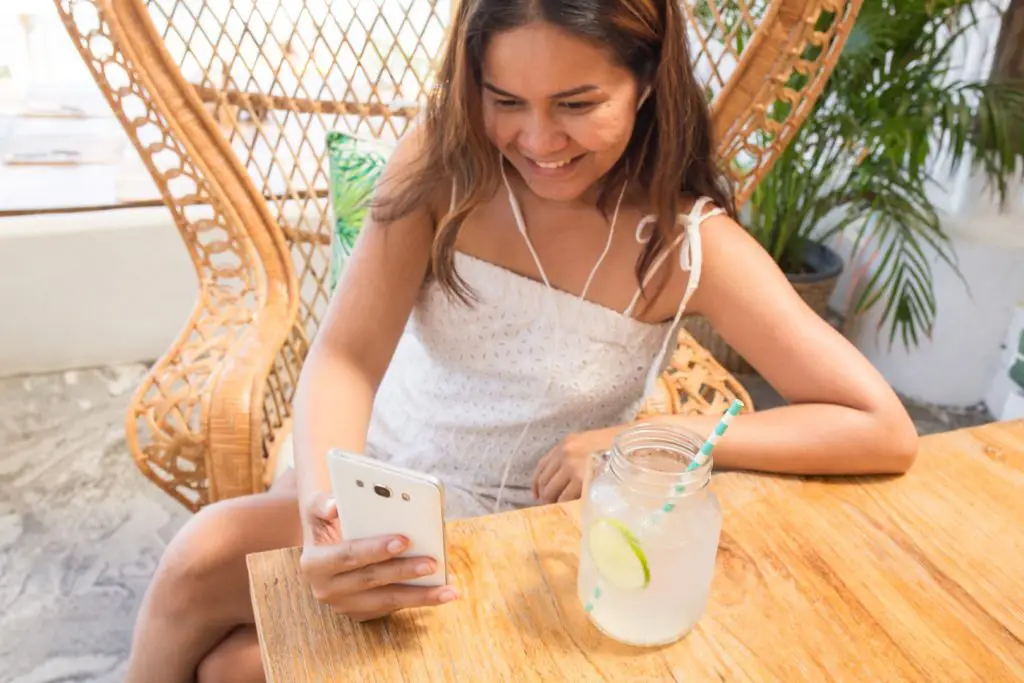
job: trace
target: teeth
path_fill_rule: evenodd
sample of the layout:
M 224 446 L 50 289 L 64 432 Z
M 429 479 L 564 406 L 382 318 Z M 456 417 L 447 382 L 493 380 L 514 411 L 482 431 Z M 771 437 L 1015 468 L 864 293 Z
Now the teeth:
M 540 167 L 546 169 L 556 169 L 562 167 L 566 165 L 572 161 L 571 157 L 570 159 L 563 160 L 555 162 L 534 162 Z

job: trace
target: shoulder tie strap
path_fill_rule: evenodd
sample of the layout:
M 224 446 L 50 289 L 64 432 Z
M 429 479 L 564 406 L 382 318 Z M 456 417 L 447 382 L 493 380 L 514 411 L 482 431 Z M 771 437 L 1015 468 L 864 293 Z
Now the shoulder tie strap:
M 707 218 L 724 213 L 723 209 L 717 207 L 704 214 L 704 208 L 712 200 L 707 197 L 700 197 L 688 214 L 680 214 L 679 220 L 683 225 L 683 232 L 673 243 L 673 247 L 679 243 L 679 266 L 685 272 L 690 272 L 685 290 L 668 331 L 648 377 L 646 391 L 650 393 L 658 376 L 661 372 L 672 341 L 677 337 L 680 321 L 692 296 L 699 285 L 702 269 L 702 247 L 700 226 Z M 648 274 L 650 275 L 663 259 L 659 259 Z M 639 296 L 639 291 L 630 307 L 630 311 L 634 306 Z M 638 240 L 642 237 L 638 226 Z M 666 250 L 661 256 L 665 256 L 671 250 Z M 645 277 L 644 285 L 649 278 Z
M 680 251 L 679 259 L 680 267 L 684 272 L 696 271 L 696 277 L 691 275 L 681 306 L 685 306 L 699 282 L 700 272 L 699 263 L 694 269 L 694 241 L 690 238 L 691 226 L 697 234 L 696 252 L 700 251 L 699 232 L 696 228 L 708 217 L 724 213 L 722 209 L 716 207 L 706 214 L 702 214 L 703 209 L 712 200 L 707 197 L 701 197 L 688 214 L 678 214 L 677 220 L 684 228 L 668 248 L 661 253 L 652 264 L 624 313 L 628 317 L 632 317 L 643 290 L 673 249 L 679 247 Z M 650 240 L 650 236 L 644 229 L 658 220 L 655 215 L 647 215 L 640 220 L 636 229 L 636 240 L 644 245 Z

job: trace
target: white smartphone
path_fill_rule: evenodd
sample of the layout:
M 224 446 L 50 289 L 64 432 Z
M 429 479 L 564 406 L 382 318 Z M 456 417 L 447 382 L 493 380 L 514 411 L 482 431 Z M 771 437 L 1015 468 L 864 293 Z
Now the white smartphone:
M 400 556 L 425 556 L 436 560 L 437 569 L 433 574 L 403 582 L 409 585 L 438 586 L 447 584 L 448 578 L 446 557 L 443 484 L 437 478 L 368 457 L 332 448 L 328 454 L 328 464 L 339 515 L 341 535 L 348 540 L 397 534 L 409 538 L 410 546 Z

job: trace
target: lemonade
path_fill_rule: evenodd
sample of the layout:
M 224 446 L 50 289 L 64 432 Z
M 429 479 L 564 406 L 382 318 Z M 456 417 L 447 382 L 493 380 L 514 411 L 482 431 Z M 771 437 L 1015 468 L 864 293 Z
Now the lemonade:
M 607 635 L 627 644 L 647 646 L 664 644 L 680 639 L 693 628 L 706 610 L 723 519 L 716 498 L 707 488 L 712 466 L 710 461 L 688 473 L 686 469 L 702 443 L 697 436 L 678 429 L 644 426 L 627 431 L 618 439 L 603 470 L 595 477 L 582 507 L 582 538 L 577 585 L 578 595 L 592 622 Z

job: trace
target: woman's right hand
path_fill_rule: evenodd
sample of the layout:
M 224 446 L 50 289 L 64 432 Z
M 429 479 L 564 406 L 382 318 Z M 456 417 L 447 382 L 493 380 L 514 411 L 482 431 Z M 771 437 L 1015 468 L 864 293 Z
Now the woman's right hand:
M 451 586 L 432 587 L 393 585 L 433 573 L 436 567 L 435 559 L 419 556 L 397 558 L 408 546 L 408 539 L 400 536 L 386 536 L 348 541 L 341 538 L 335 501 L 325 492 L 320 492 L 301 507 L 304 542 L 300 563 L 301 571 L 311 586 L 314 596 L 337 612 L 359 621 L 378 618 L 404 608 L 444 604 L 458 598 L 457 591 Z

